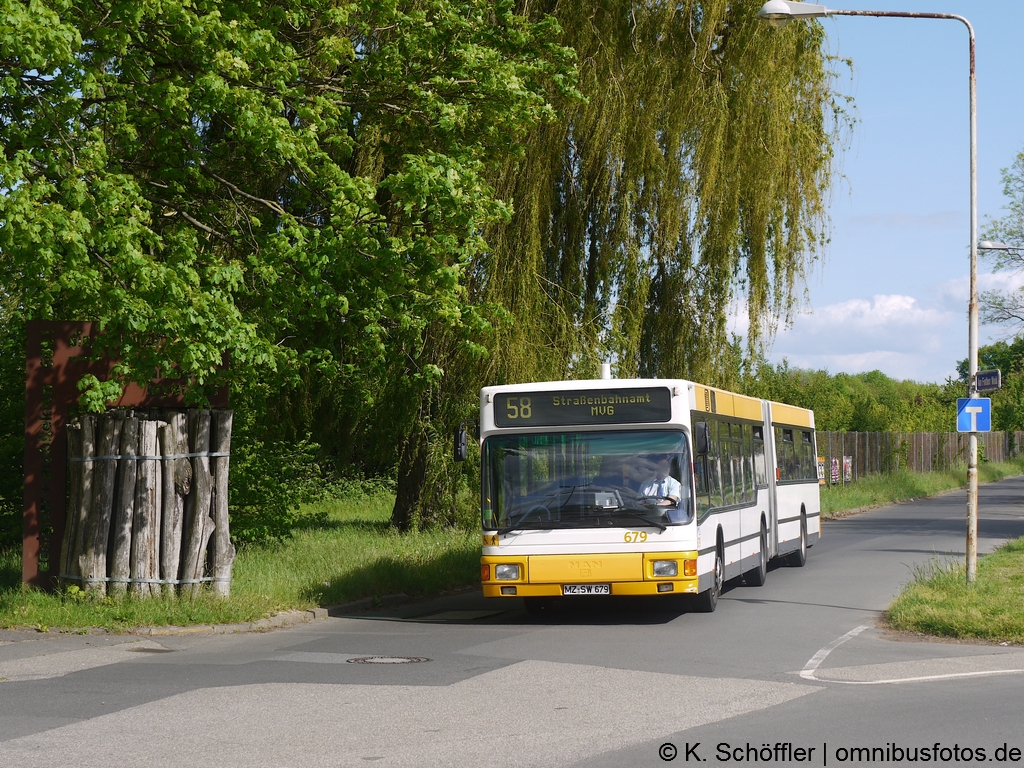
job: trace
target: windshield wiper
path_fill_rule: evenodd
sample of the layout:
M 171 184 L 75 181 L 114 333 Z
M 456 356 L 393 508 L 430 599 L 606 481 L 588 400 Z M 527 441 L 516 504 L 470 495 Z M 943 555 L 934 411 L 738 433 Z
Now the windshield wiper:
M 651 519 L 641 512 L 626 508 L 620 508 L 615 511 L 614 515 L 626 515 L 642 521 L 651 526 L 656 527 L 661 531 L 667 530 L 667 526 L 659 521 Z

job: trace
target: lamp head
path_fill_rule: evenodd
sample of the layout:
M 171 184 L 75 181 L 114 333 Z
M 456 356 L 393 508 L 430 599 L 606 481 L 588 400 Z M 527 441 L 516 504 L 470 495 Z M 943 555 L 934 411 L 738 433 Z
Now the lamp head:
M 758 13 L 758 17 L 766 21 L 775 28 L 783 26 L 793 19 L 808 19 L 825 17 L 832 13 L 825 6 L 804 2 L 798 2 L 794 0 L 769 0 L 762 7 Z
M 793 19 L 793 14 L 788 4 L 782 0 L 768 0 L 758 13 L 758 18 L 765 20 L 770 25 L 775 28 L 780 28 L 784 26 Z

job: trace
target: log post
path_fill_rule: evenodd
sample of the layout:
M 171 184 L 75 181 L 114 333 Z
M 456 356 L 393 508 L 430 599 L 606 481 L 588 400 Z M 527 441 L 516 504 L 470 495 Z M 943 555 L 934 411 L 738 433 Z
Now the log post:
M 62 579 L 62 585 L 66 587 L 69 580 L 65 578 L 77 576 L 77 564 L 72 562 L 78 520 L 76 512 L 81 506 L 83 468 L 85 464 L 81 459 L 83 455 L 83 441 L 82 426 L 80 422 L 76 421 L 67 426 L 68 458 L 68 501 L 65 528 L 59 564 L 59 575 Z
M 115 488 L 116 458 L 120 443 L 120 434 L 125 415 L 118 411 L 110 411 L 101 418 L 98 457 L 94 460 L 92 501 L 81 564 L 84 588 L 102 595 L 106 594 L 107 551 Z
M 109 585 L 108 594 L 122 596 L 127 592 L 128 580 L 131 573 L 130 562 L 132 547 L 133 519 L 135 507 L 135 491 L 137 468 L 136 457 L 139 451 L 139 419 L 130 416 L 124 420 L 121 432 L 120 462 L 118 472 L 112 535 L 112 557 L 110 567 L 110 576 L 112 580 Z
M 134 490 L 135 496 L 135 513 L 131 554 L 131 578 L 143 580 L 155 578 L 154 574 L 158 569 L 159 556 L 160 482 L 160 471 L 159 462 L 155 457 L 157 453 L 157 427 L 163 423 L 146 419 L 141 424 L 139 444 L 141 454 L 144 458 L 140 459 L 138 475 Z M 135 582 L 133 592 L 144 597 L 156 591 L 150 588 L 156 585 Z
M 160 453 L 164 458 L 162 462 L 162 509 L 160 578 L 168 582 L 176 581 L 180 575 L 180 568 L 185 498 L 190 491 L 192 475 L 191 464 L 186 458 L 172 459 L 165 458 L 188 453 L 188 446 L 185 414 L 169 412 L 165 416 L 167 423 L 159 429 Z M 175 595 L 174 584 L 166 584 L 164 590 L 165 595 Z
M 71 576 L 82 577 L 81 559 L 85 549 L 86 536 L 92 501 L 94 466 L 93 458 L 96 454 L 96 436 L 97 418 L 95 414 L 84 414 L 77 419 L 81 432 L 81 448 L 77 456 L 82 460 L 72 462 L 72 467 L 79 467 L 77 478 L 79 485 L 74 504 L 68 506 L 68 520 L 71 527 L 65 534 L 65 540 L 70 542 L 70 549 L 65 573 Z
M 228 505 L 228 490 L 229 458 L 233 417 L 233 410 L 219 410 L 214 412 L 213 421 L 212 452 L 219 455 L 214 456 L 212 461 L 213 475 L 213 505 L 215 529 L 212 547 L 212 570 L 214 594 L 225 598 L 230 596 L 230 582 L 235 551 L 230 539 Z
M 201 454 L 192 458 L 193 475 L 191 492 L 186 500 L 184 532 L 185 544 L 183 555 L 182 581 L 199 580 L 204 574 L 207 544 L 214 527 L 214 522 L 209 516 L 212 493 L 212 480 L 209 468 L 209 456 L 210 440 L 210 410 L 190 411 L 188 418 L 189 448 L 191 453 Z M 199 590 L 199 583 L 183 585 L 182 593 L 196 595 Z

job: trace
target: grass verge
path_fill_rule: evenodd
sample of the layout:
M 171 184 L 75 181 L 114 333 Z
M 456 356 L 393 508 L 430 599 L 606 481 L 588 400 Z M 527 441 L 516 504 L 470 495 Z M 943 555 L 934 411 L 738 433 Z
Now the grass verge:
M 967 586 L 963 562 L 953 561 L 935 561 L 916 569 L 912 581 L 888 608 L 887 619 L 890 626 L 897 629 L 951 638 L 976 639 L 998 642 L 1024 643 L 1024 540 L 1019 539 L 1009 542 L 998 550 L 979 558 L 977 579 L 973 585 Z
M 925 473 L 897 472 L 892 474 L 867 476 L 847 485 L 823 487 L 821 491 L 821 511 L 824 518 L 842 516 L 843 512 L 913 499 L 933 496 L 942 492 L 966 486 L 967 480 L 966 468 L 956 470 Z M 1024 473 L 1024 457 L 1005 462 L 982 462 L 979 466 L 979 482 L 990 482 Z
M 480 533 L 443 530 L 398 534 L 389 528 L 388 522 L 394 496 L 383 491 L 371 495 L 359 494 L 320 504 L 317 522 L 295 532 L 293 538 L 272 547 L 248 547 L 241 549 L 235 561 L 231 599 L 221 600 L 205 594 L 196 598 L 96 599 L 81 593 L 50 594 L 20 586 L 20 547 L 0 551 L 0 627 L 79 628 L 100 627 L 123 632 L 133 627 L 244 622 L 260 619 L 278 611 L 341 603 L 363 597 L 404 592 L 410 595 L 425 595 L 478 581 Z

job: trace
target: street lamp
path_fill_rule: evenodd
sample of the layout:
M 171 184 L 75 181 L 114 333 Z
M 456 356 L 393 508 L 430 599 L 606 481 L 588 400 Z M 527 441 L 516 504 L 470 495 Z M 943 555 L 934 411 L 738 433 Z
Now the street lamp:
M 1004 244 L 1000 242 L 985 240 L 978 242 L 978 250 L 1018 251 L 1022 250 L 1021 248 Z
M 768 0 L 758 13 L 758 17 L 777 27 L 782 26 L 792 20 L 836 16 L 859 16 L 940 19 L 956 20 L 964 24 L 969 33 L 970 164 L 970 289 L 969 312 L 969 370 L 968 397 L 977 397 L 978 347 L 978 310 L 977 265 L 979 244 L 977 240 L 977 172 L 975 35 L 973 27 L 967 19 L 959 15 L 894 11 L 849 10 L 830 9 L 824 6 L 790 0 Z M 966 578 L 968 583 L 975 582 L 977 567 L 978 479 L 977 459 L 978 455 L 978 435 L 972 431 L 969 435 L 968 454 L 967 525 L 966 544 Z

